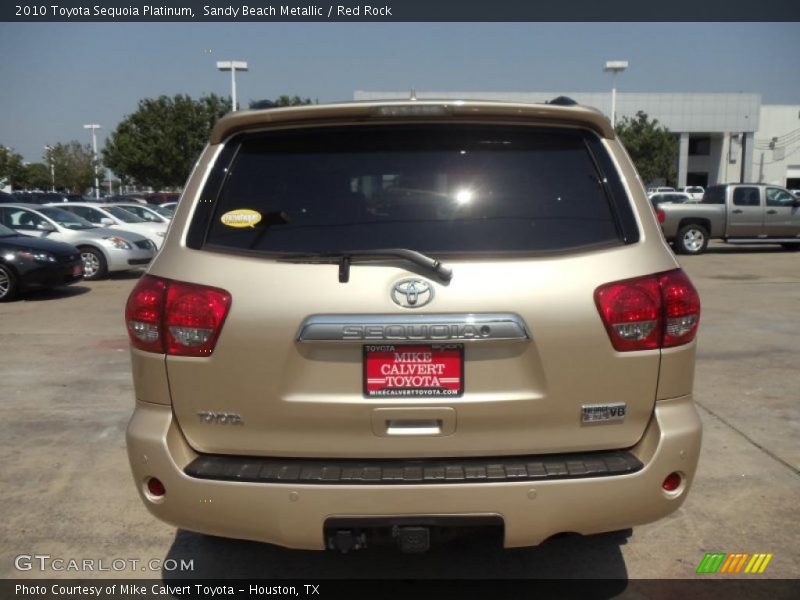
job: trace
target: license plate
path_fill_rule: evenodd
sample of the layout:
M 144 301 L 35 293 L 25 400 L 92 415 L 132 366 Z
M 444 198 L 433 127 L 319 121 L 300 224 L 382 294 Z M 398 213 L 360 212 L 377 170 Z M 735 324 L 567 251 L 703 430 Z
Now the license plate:
M 364 395 L 368 397 L 449 397 L 462 396 L 464 387 L 463 360 L 464 353 L 462 344 L 434 345 L 381 345 L 364 345 Z

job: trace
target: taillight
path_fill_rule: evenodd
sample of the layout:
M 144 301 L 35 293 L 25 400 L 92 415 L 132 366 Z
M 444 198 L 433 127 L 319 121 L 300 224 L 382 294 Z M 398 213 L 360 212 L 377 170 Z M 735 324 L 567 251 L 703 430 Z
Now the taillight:
M 655 212 L 659 223 L 662 224 L 664 223 L 666 218 L 666 214 L 664 210 L 660 208 L 656 208 Z
M 126 307 L 126 323 L 130 339 L 135 347 L 146 351 L 160 353 L 164 353 L 162 322 L 166 284 L 166 280 L 144 275 L 139 281 L 129 296 Z
M 699 296 L 688 278 L 681 269 L 664 273 L 606 284 L 595 290 L 595 301 L 614 348 L 619 351 L 628 351 L 652 349 L 682 345 L 692 341 L 696 334 L 700 313 Z
M 140 279 L 130 295 L 126 307 L 126 323 L 130 339 L 135 348 L 151 352 L 183 356 L 208 356 L 212 354 L 231 303 L 231 294 L 218 288 L 174 281 L 146 275 Z
M 653 277 L 643 278 L 607 284 L 595 290 L 595 300 L 615 349 L 625 351 L 657 348 L 661 342 L 660 293 L 657 279 Z
M 693 340 L 696 334 L 700 315 L 700 300 L 697 292 L 689 279 L 681 269 L 662 274 L 660 281 L 664 306 L 665 321 L 663 347 L 671 347 L 685 344 Z

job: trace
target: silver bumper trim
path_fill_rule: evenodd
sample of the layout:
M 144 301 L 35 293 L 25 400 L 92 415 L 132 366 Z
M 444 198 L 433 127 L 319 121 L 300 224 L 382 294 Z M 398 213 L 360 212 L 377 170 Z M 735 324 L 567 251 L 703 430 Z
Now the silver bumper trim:
M 462 342 L 525 341 L 531 338 L 523 319 L 514 313 L 463 313 L 457 314 L 388 315 L 312 315 L 302 323 L 295 339 L 301 343 L 382 341 L 391 342 Z

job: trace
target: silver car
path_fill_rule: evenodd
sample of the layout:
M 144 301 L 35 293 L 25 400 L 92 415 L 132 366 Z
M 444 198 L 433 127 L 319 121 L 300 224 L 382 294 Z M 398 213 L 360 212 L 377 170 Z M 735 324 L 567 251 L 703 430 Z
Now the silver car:
M 130 212 L 139 218 L 147 222 L 169 224 L 174 213 L 170 211 L 163 213 L 156 210 L 160 207 L 153 205 L 144 205 L 136 203 L 119 203 L 114 206 L 116 206 Z
M 160 248 L 166 233 L 167 224 L 147 221 L 115 204 L 91 202 L 72 202 L 65 205 L 54 204 L 50 206 L 57 206 L 82 218 L 99 227 L 107 227 L 119 231 L 131 231 L 142 235 L 151 240 Z
M 155 243 L 146 237 L 136 233 L 99 227 L 61 208 L 56 207 L 17 203 L 0 205 L 0 220 L 5 225 L 23 234 L 72 244 L 80 249 L 84 265 L 84 279 L 95 280 L 105 277 L 108 273 L 129 270 L 149 264 L 157 251 Z

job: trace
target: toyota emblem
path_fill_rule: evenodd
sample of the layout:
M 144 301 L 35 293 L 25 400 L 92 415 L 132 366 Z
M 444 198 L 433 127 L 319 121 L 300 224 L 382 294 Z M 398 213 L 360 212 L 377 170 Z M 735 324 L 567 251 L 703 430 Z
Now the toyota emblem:
M 401 280 L 394 284 L 391 293 L 391 298 L 397 305 L 407 308 L 418 308 L 426 305 L 434 298 L 434 291 L 431 284 L 421 279 L 410 278 Z

